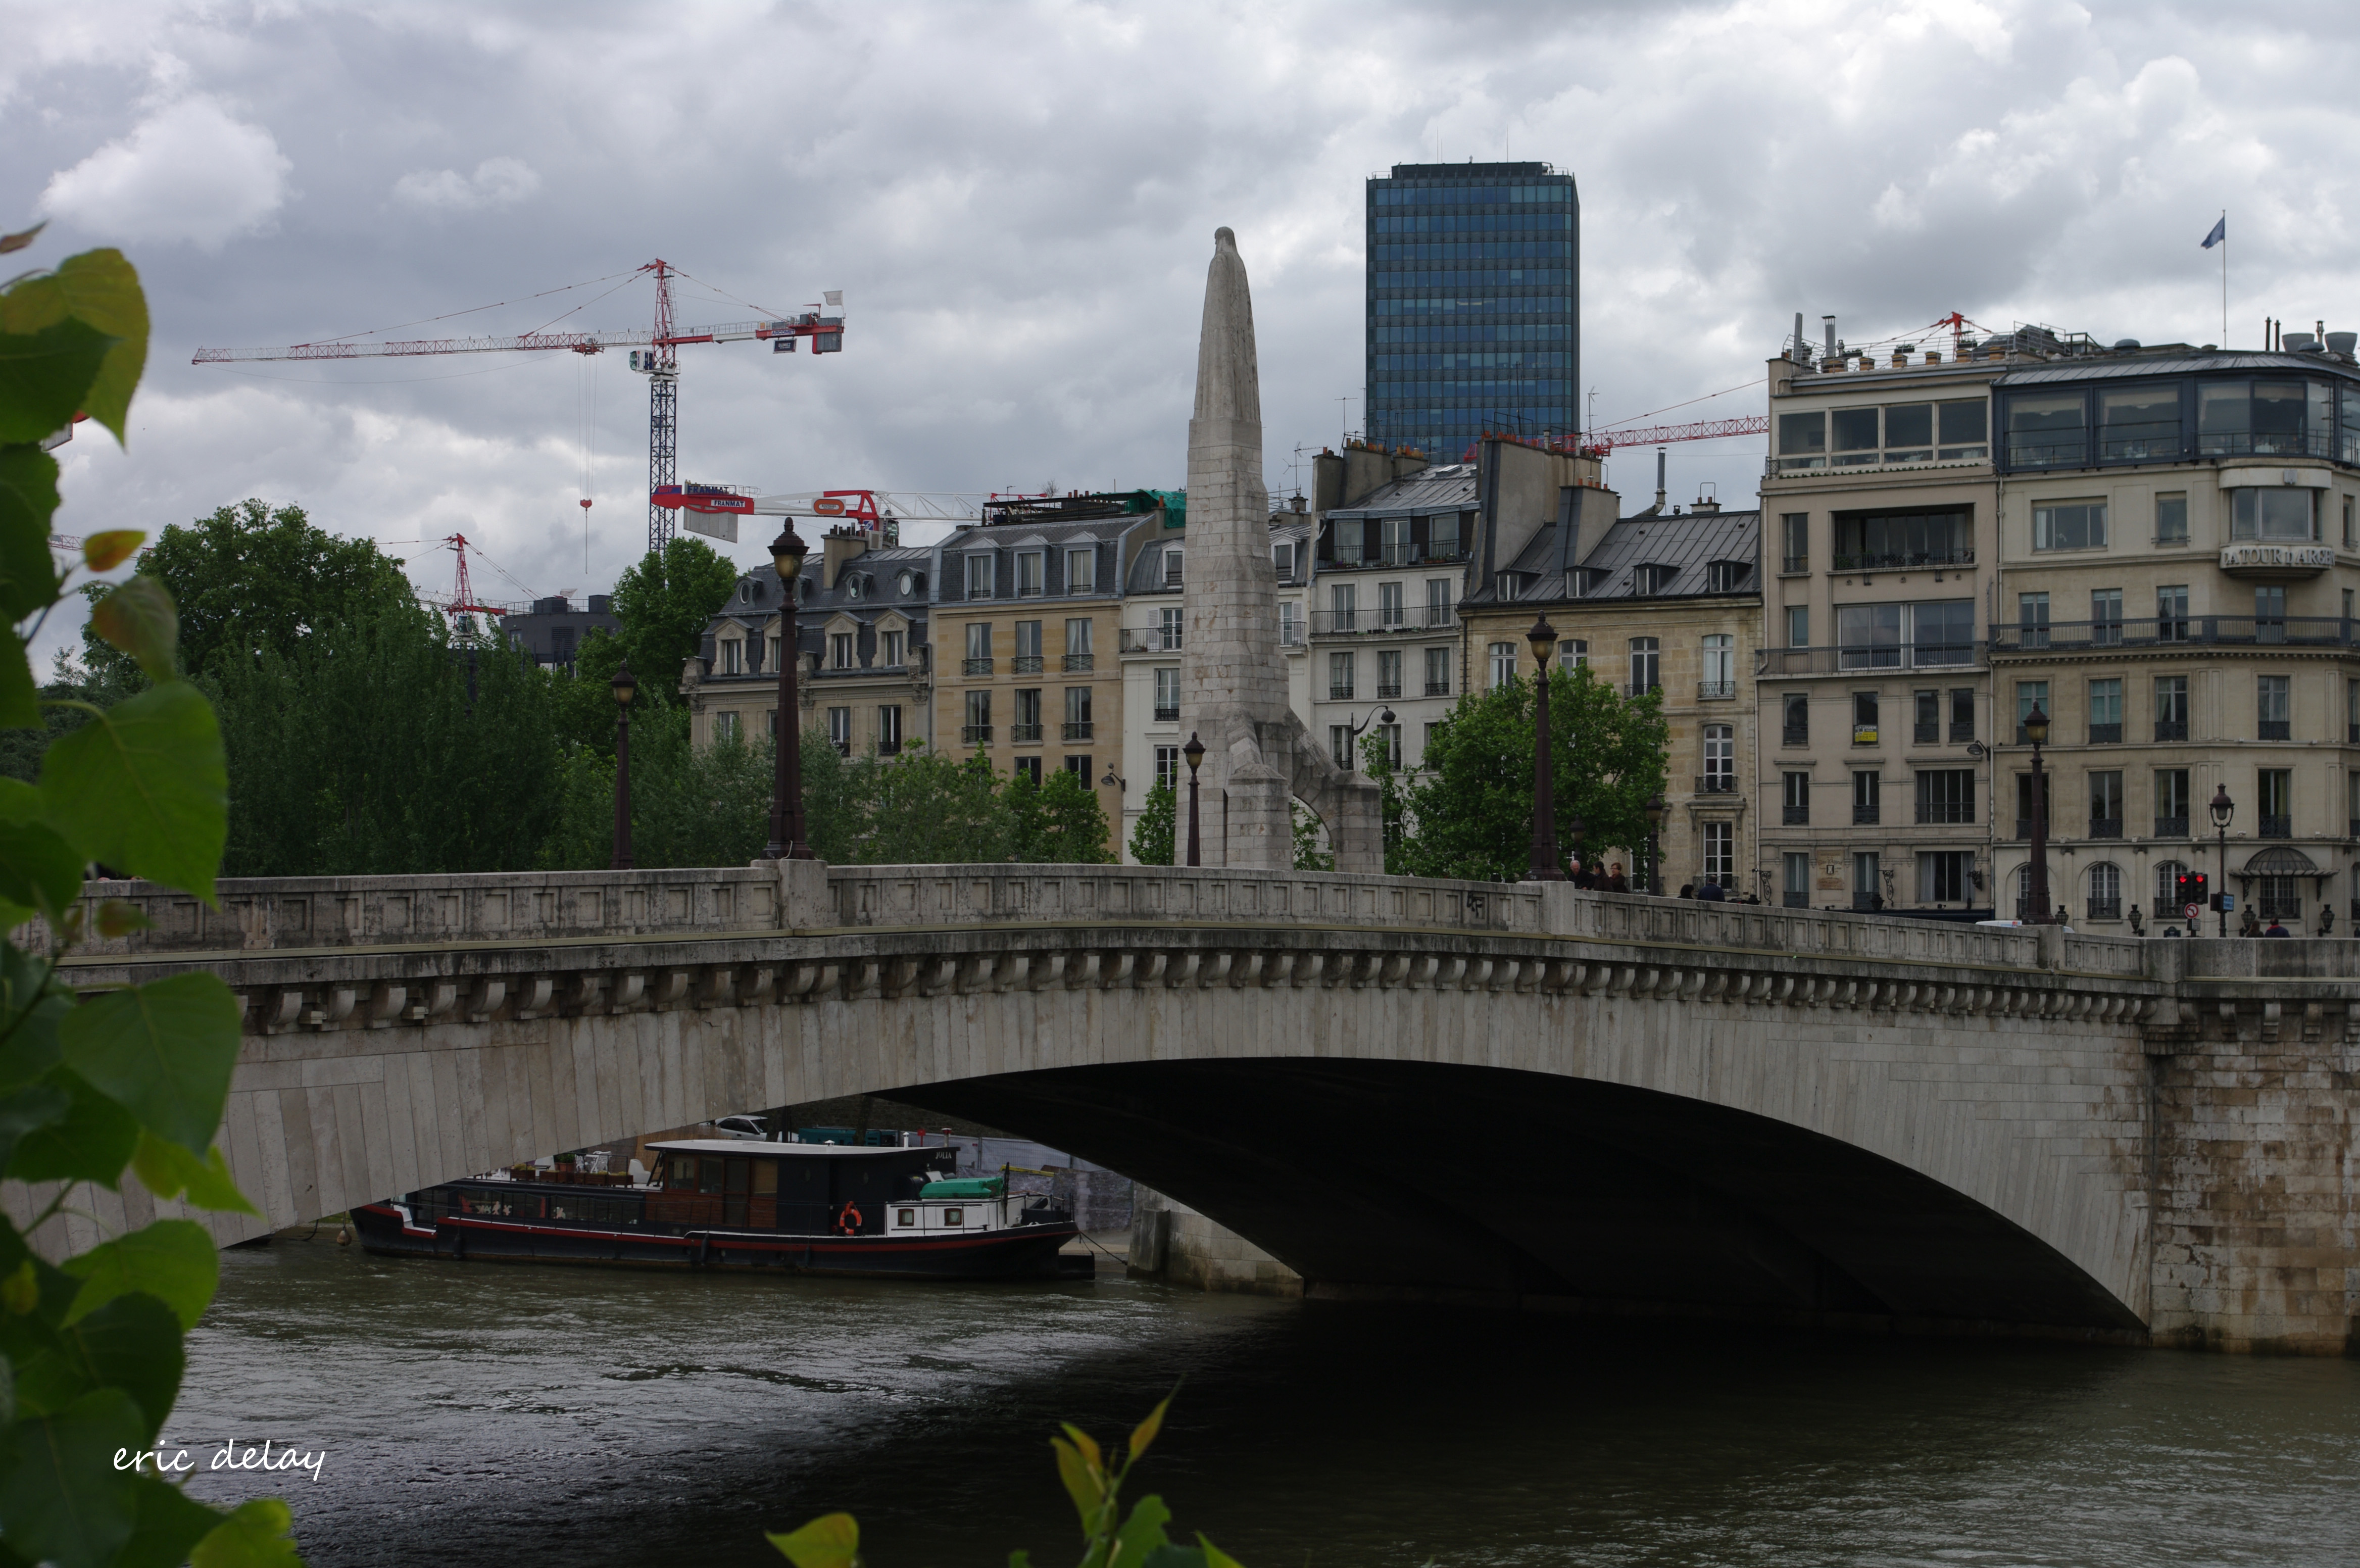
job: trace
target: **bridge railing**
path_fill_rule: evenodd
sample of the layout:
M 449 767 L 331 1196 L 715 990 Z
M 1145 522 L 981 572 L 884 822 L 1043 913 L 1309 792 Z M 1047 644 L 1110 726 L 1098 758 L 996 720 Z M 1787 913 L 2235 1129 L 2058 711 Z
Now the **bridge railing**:
M 220 883 L 217 911 L 179 893 L 137 881 L 86 883 L 85 901 L 125 899 L 148 917 L 150 928 L 85 948 L 87 955 L 483 946 L 743 936 L 779 931 L 1041 924 L 1229 926 L 1282 923 L 1290 927 L 1548 936 L 1609 942 L 1778 951 L 1844 959 L 2033 968 L 2040 966 L 2040 935 L 2032 929 L 1978 927 L 1879 915 L 1591 893 L 1563 884 L 1504 883 L 1347 873 L 1097 865 L 986 864 L 831 867 L 792 863 L 793 903 L 784 907 L 776 867 L 331 878 L 234 879 Z M 2063 938 L 2064 969 L 2125 977 L 2145 972 L 2140 941 L 2073 935 Z M 24 934 L 37 949 L 47 945 L 38 924 Z

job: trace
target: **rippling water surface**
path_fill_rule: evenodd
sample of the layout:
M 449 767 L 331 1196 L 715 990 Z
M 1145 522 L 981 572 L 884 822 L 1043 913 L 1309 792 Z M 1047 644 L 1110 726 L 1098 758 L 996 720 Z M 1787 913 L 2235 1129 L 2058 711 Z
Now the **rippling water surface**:
M 1252 1568 L 1404 1564 L 2081 1565 L 2360 1563 L 2360 1365 L 2014 1344 L 1863 1340 L 1262 1300 L 1120 1282 L 950 1288 L 660 1275 L 372 1258 L 322 1241 L 226 1254 L 220 1297 L 191 1340 L 190 1372 L 167 1438 L 204 1460 L 225 1439 L 326 1449 L 321 1480 L 283 1482 L 311 1563 L 781 1564 L 759 1536 L 838 1507 L 858 1514 L 874 1568 L 1000 1563 L 1019 1545 L 1049 1568 L 1078 1541 L 1045 1442 L 1059 1419 L 1115 1437 L 1185 1374 L 1187 1385 L 1138 1483 Z M 219 1500 L 275 1489 L 251 1478 L 200 1475 L 197 1490 Z

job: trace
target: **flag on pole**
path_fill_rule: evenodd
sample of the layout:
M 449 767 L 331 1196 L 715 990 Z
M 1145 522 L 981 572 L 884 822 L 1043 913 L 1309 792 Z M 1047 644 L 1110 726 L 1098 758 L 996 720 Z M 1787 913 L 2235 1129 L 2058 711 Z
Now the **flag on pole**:
M 2201 244 L 2201 248 L 2211 248 L 2217 244 L 2225 243 L 2225 214 L 2215 224 Z

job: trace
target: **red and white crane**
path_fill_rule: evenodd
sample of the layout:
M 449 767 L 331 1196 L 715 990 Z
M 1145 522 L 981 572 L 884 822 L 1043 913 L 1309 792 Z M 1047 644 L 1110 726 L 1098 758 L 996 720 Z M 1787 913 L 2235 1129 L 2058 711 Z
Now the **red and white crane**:
M 518 335 L 387 341 L 355 341 L 353 337 L 259 349 L 198 349 L 191 361 L 197 365 L 256 361 L 335 360 L 494 352 L 566 350 L 586 355 L 612 348 L 629 348 L 629 367 L 650 376 L 649 492 L 678 486 L 678 346 L 694 344 L 751 341 L 770 341 L 773 352 L 792 352 L 797 339 L 810 339 L 814 355 L 841 351 L 844 329 L 840 291 L 825 291 L 822 302 L 791 316 L 686 328 L 675 326 L 671 281 L 681 270 L 661 258 L 634 269 L 635 274 L 652 274 L 656 287 L 655 316 L 650 329 L 539 331 Z M 676 510 L 650 500 L 648 515 L 650 551 L 660 551 L 672 536 Z

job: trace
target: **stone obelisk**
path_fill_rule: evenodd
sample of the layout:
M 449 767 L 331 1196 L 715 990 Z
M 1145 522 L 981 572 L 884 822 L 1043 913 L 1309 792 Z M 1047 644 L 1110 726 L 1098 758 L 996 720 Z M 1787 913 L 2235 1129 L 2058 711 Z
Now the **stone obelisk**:
M 1284 871 L 1293 867 L 1293 797 L 1302 797 L 1326 822 L 1338 871 L 1381 871 L 1381 839 L 1374 784 L 1334 767 L 1288 707 L 1286 669 L 1279 645 L 1274 570 L 1270 547 L 1254 326 L 1247 276 L 1230 228 L 1218 229 L 1205 298 L 1187 465 L 1182 734 L 1196 733 L 1207 750 L 1199 777 L 1203 864 Z

